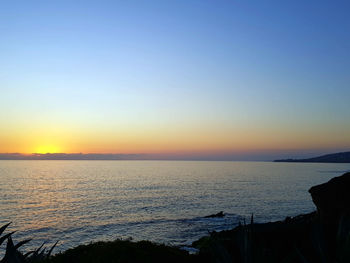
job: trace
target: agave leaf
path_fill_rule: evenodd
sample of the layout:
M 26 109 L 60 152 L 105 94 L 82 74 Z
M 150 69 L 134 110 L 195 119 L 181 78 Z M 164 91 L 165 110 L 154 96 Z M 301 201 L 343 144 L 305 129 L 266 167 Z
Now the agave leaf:
M 4 231 L 12 222 L 9 222 L 11 223 L 6 224 L 0 228 L 0 236 Z
M 15 259 L 16 255 L 16 250 L 13 243 L 11 236 L 9 236 L 8 239 L 7 243 L 6 250 L 4 258 L 4 260 L 6 257 L 7 261 L 5 259 L 5 263 L 6 262 L 8 261 L 11 262 Z M 15 260 L 14 262 L 16 262 Z
M 8 239 L 6 251 L 8 249 L 10 249 L 14 248 L 14 246 L 11 236 L 9 236 Z
M 0 238 L 0 245 L 2 245 L 2 243 L 14 233 L 17 231 L 14 231 L 5 235 Z
M 31 239 L 27 239 L 19 242 L 15 245 L 15 249 L 17 249 L 23 245 L 31 241 Z
M 33 256 L 34 257 L 36 257 L 39 253 L 39 252 L 44 245 L 45 243 L 44 241 L 43 244 L 38 248 L 34 251 Z
M 46 248 L 47 247 L 44 247 L 38 255 L 38 257 L 42 259 L 43 257 L 44 259 Z
M 35 250 L 31 250 L 33 251 L 30 251 L 24 254 L 24 258 L 27 258 L 28 257 L 35 252 Z
M 47 255 L 47 257 L 50 257 L 51 254 L 54 248 L 55 248 L 59 241 L 56 241 L 54 245 L 52 246 Z
M 5 255 L 2 261 L 2 262 L 11 263 L 24 263 L 25 261 L 25 259 L 21 253 L 16 249 L 11 237 L 10 235 L 8 238 Z

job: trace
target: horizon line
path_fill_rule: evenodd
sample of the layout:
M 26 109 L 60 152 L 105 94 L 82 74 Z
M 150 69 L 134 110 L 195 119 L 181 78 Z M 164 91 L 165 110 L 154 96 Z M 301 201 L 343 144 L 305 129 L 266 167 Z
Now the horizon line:
M 27 153 L 29 154 L 16 152 L 14 153 L 0 153 L 0 160 L 160 160 L 189 161 L 255 161 L 248 158 L 235 158 L 231 155 L 215 155 L 185 154 L 168 153 L 164 154 L 160 153 L 152 154 L 154 153 L 80 153 Z M 259 158 L 259 161 L 273 161 L 265 158 Z
M 83 152 L 75 153 L 21 153 L 17 152 L 9 153 L 0 153 L 0 160 L 162 160 L 193 161 L 272 161 L 280 159 L 307 158 L 328 154 L 330 153 L 300 153 L 303 151 L 291 153 L 287 150 L 283 152 L 267 152 L 233 153 L 235 152 L 227 153 L 81 153 Z M 340 151 L 343 152 L 347 151 Z

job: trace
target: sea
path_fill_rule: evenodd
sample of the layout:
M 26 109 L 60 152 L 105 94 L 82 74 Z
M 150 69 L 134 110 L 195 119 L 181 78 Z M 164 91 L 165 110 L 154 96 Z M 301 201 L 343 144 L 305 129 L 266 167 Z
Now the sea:
M 316 210 L 308 190 L 312 186 L 325 182 L 350 170 L 350 164 L 298 163 L 186 161 L 50 161 L 1 160 L 0 165 L 0 226 L 12 221 L 5 233 L 16 231 L 12 236 L 15 243 L 28 238 L 33 240 L 23 247 L 25 251 L 35 248 L 45 243 L 47 247 L 57 241 L 56 253 L 78 245 L 98 241 L 111 241 L 117 239 L 147 240 L 182 247 L 190 246 L 192 242 L 213 231 L 219 231 L 233 228 L 241 222 L 249 222 L 252 214 L 255 222 L 283 220 L 288 216 L 292 217 Z M 205 218 L 207 216 L 222 211 L 226 215 L 221 218 Z

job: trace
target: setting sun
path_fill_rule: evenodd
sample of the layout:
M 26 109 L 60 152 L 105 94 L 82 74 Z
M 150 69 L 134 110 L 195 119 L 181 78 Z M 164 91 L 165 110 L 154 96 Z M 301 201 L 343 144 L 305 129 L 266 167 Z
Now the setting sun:
M 45 154 L 48 153 L 58 153 L 60 152 L 60 148 L 56 146 L 52 145 L 45 145 L 41 146 L 40 145 L 37 149 L 36 147 L 35 153 Z

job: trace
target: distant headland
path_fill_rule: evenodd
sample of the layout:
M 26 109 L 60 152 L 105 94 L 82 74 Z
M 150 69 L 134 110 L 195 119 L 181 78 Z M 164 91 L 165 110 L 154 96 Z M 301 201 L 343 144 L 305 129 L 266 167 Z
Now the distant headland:
M 350 163 L 350 152 L 342 152 L 338 153 L 328 154 L 316 157 L 304 159 L 288 159 L 274 160 L 274 162 L 295 162 L 314 163 Z

